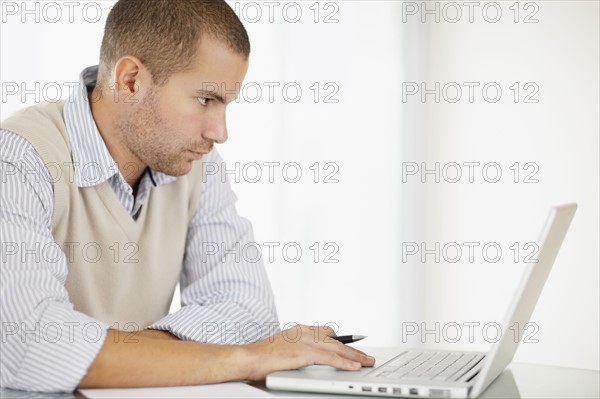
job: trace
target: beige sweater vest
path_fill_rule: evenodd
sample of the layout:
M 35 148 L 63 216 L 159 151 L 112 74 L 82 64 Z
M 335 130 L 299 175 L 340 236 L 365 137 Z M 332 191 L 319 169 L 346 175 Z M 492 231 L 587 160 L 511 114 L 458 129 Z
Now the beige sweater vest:
M 52 219 L 52 237 L 63 250 L 68 264 L 68 275 L 65 285 L 75 309 L 106 323 L 113 328 L 130 330 L 134 328 L 142 329 L 164 317 L 167 313 L 182 269 L 188 225 L 196 210 L 202 185 L 202 163 L 196 161 L 190 173 L 171 183 L 152 188 L 137 220 L 133 219 L 121 204 L 107 181 L 99 185 L 79 188 L 74 178 L 70 146 L 63 116 L 64 102 L 46 103 L 23 109 L 2 122 L 2 128 L 15 132 L 29 141 L 49 168 L 53 181 L 54 203 Z

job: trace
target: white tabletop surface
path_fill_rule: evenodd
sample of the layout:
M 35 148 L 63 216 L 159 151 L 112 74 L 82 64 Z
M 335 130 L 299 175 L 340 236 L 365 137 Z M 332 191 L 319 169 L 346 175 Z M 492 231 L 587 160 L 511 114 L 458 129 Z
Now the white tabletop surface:
M 600 371 L 521 363 L 512 363 L 490 386 L 480 398 L 600 398 Z M 350 398 L 355 399 L 359 396 L 349 396 L 284 392 L 268 390 L 263 383 L 248 384 L 242 383 L 227 383 L 203 386 L 161 388 L 123 389 L 106 389 L 82 390 L 74 393 L 58 394 L 43 394 L 8 390 L 4 389 L 0 390 L 0 398 L 58 398 L 62 399 L 105 398 L 267 398 L 277 397 L 282 398 L 329 398 L 333 399 Z

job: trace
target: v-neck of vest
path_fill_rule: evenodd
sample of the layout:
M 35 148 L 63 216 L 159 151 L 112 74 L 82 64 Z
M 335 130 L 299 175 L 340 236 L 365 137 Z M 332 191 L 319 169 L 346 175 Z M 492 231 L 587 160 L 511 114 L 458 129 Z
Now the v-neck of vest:
M 127 211 L 108 182 L 107 180 L 105 182 L 95 187 L 95 188 L 104 204 L 111 214 L 116 223 L 121 226 L 124 232 L 134 240 L 138 239 L 145 221 L 151 193 L 148 193 L 148 197 L 146 202 L 140 210 L 138 218 L 134 219 Z

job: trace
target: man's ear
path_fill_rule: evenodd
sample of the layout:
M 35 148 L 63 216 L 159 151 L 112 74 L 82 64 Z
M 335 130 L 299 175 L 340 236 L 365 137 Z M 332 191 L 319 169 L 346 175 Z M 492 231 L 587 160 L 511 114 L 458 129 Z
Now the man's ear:
M 138 102 L 131 100 L 138 95 L 142 87 L 146 86 L 150 77 L 142 63 L 138 58 L 131 56 L 124 56 L 116 62 L 114 70 L 115 96 L 118 101 L 129 102 Z

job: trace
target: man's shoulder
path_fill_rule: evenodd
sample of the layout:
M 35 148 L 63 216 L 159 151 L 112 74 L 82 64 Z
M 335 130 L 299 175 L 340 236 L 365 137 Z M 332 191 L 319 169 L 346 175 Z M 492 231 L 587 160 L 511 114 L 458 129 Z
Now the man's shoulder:
M 22 137 L 31 144 L 46 163 L 57 160 L 55 158 L 61 159 L 70 154 L 63 112 L 65 102 L 61 100 L 57 102 L 46 102 L 27 107 L 15 112 L 0 123 L 0 129 L 12 132 Z
M 31 141 L 31 136 L 39 136 L 49 130 L 57 131 L 62 133 L 66 130 L 63 113 L 64 105 L 64 100 L 56 102 L 46 102 L 26 107 L 17 111 L 2 121 L 0 123 L 0 128 L 11 131 L 23 136 Z
M 45 120 L 54 120 L 57 118 L 63 119 L 63 112 L 65 100 L 60 100 L 55 102 L 43 102 L 22 108 L 16 111 L 0 122 L 0 128 L 11 130 L 4 126 L 7 125 L 12 124 L 24 118 L 29 121 L 34 121 L 38 119 Z

